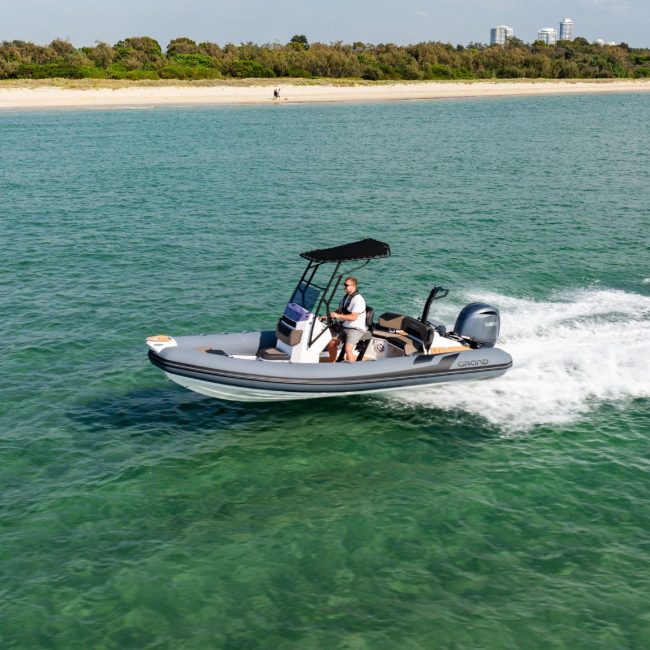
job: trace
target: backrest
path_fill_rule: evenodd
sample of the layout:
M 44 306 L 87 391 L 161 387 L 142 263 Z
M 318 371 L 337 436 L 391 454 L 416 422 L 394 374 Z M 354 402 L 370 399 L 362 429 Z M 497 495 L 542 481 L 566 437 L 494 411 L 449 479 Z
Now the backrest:
M 402 328 L 406 333 L 414 342 L 421 352 L 429 349 L 433 341 L 434 333 L 433 327 L 418 320 L 407 316 L 405 316 L 403 320 Z
M 290 346 L 295 346 L 300 342 L 302 335 L 302 331 L 300 330 L 294 329 L 295 321 L 292 321 L 284 315 L 278 321 L 275 332 L 277 339 Z
M 366 308 L 366 325 L 367 329 L 372 329 L 373 325 L 374 325 L 373 321 L 374 315 L 374 308 L 371 308 L 373 307 L 367 305 Z
M 403 329 L 403 321 L 405 317 L 400 314 L 390 312 L 386 312 L 379 317 L 378 321 L 378 325 L 383 328 L 388 329 L 394 329 L 396 330 Z

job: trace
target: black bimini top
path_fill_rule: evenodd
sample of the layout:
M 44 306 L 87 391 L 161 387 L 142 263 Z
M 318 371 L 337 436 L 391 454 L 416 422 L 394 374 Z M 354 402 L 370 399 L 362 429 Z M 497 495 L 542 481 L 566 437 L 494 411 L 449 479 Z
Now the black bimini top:
M 343 262 L 361 260 L 367 260 L 390 256 L 390 248 L 388 244 L 371 238 L 367 238 L 362 240 L 334 247 L 309 251 L 300 254 L 301 257 L 313 262 L 319 263 L 332 262 Z

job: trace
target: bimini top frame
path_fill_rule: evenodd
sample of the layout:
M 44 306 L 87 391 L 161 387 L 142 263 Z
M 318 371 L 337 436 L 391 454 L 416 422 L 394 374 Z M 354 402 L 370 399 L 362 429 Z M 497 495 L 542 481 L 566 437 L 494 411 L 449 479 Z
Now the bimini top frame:
M 317 315 L 325 305 L 328 323 L 330 322 L 329 314 L 331 310 L 330 306 L 344 273 L 348 275 L 352 272 L 368 264 L 370 260 L 390 256 L 390 248 L 388 244 L 371 238 L 367 238 L 359 241 L 330 248 L 313 250 L 300 254 L 308 263 L 292 295 L 290 302 L 296 302 Z M 321 265 L 332 262 L 336 265 L 326 285 L 318 285 L 314 280 L 316 274 Z M 338 272 L 342 263 L 357 261 L 362 263 L 341 273 Z M 313 344 L 322 334 L 325 330 L 312 340 L 314 323 L 311 324 L 309 345 Z

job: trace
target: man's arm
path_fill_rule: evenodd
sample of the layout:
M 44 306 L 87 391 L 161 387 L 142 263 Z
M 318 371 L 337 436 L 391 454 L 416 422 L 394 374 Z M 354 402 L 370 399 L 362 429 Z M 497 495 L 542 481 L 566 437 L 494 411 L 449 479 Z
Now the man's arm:
M 330 312 L 330 317 L 334 319 L 340 320 L 353 321 L 359 316 L 359 313 L 353 312 L 349 314 L 343 314 L 337 311 Z

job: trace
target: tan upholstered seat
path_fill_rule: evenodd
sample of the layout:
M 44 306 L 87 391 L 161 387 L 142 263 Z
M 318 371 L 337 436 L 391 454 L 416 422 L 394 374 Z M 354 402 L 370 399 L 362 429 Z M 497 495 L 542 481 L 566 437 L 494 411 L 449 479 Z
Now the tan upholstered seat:
M 402 327 L 405 316 L 396 313 L 390 312 L 386 312 L 379 317 L 378 322 L 378 327 L 385 329 L 398 330 L 402 329 Z
M 399 349 L 403 350 L 406 355 L 414 353 L 416 349 L 409 337 L 403 334 L 379 330 L 373 330 L 373 338 L 377 338 L 385 340 Z
M 378 321 L 378 327 L 373 328 L 373 337 L 384 339 L 399 349 L 403 350 L 406 356 L 417 352 L 425 352 L 431 344 L 433 337 L 433 328 L 427 323 L 423 323 L 413 318 L 390 312 L 380 315 Z

